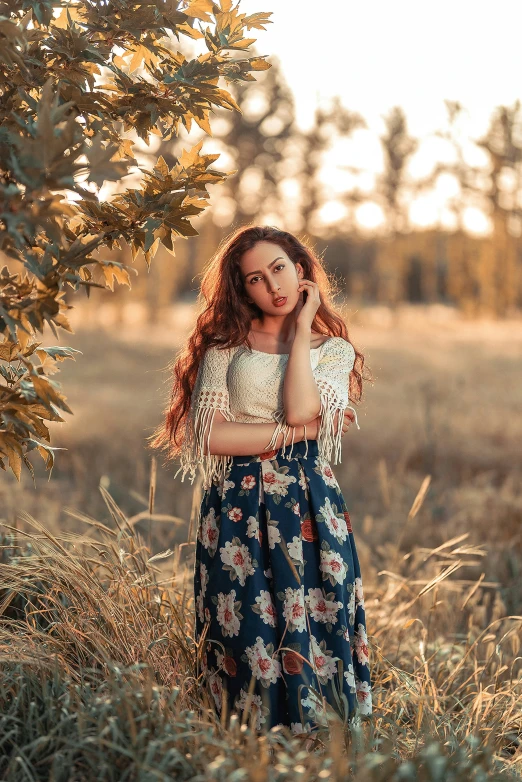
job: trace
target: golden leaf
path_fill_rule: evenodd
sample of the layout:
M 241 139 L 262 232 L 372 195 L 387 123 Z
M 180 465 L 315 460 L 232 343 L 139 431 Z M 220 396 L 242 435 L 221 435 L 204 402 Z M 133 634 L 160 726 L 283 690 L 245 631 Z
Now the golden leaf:
M 126 67 L 127 64 L 124 59 L 123 56 L 118 55 L 114 55 L 116 56 L 113 56 L 113 62 L 117 67 L 122 68 Z
M 143 61 L 145 57 L 145 48 L 140 44 L 134 52 L 129 65 L 129 70 L 131 73 L 139 67 Z
M 208 114 L 206 114 L 205 117 L 199 118 L 197 116 L 193 116 L 195 121 L 200 128 L 210 136 L 212 137 L 212 133 L 210 123 L 208 118 Z
M 51 413 L 47 408 L 42 405 L 38 403 L 33 403 L 27 407 L 27 410 L 37 415 L 41 418 L 48 420 L 61 421 L 65 421 L 62 417 L 54 413 Z
M 71 333 L 74 333 L 67 319 L 63 313 L 58 313 L 57 315 L 53 316 L 52 320 L 56 324 L 60 326 Z
M 133 51 L 133 55 L 129 65 L 129 72 L 131 73 L 139 68 L 143 61 L 147 65 L 156 65 L 159 60 L 158 56 L 148 48 L 141 44 Z
M 184 168 L 189 168 L 199 161 L 200 157 L 199 153 L 202 147 L 204 139 L 201 139 L 198 143 L 189 150 L 183 149 L 179 160 L 181 164 Z
M 273 22 L 268 17 L 272 15 L 272 12 L 258 12 L 260 13 L 255 13 L 244 18 L 243 21 L 244 26 L 248 29 L 254 28 L 263 30 L 267 29 L 263 25 Z
M 69 16 L 73 22 L 77 21 L 82 20 L 83 17 L 81 8 L 76 8 L 70 5 L 64 7 L 58 17 L 57 17 L 50 23 L 54 26 L 63 29 L 67 29 L 69 25 L 67 14 L 69 14 Z
M 177 30 L 182 33 L 195 40 L 198 40 L 204 38 L 204 34 L 200 30 L 192 28 L 189 24 L 185 23 L 183 24 L 177 25 Z
M 42 400 L 46 401 L 50 401 L 50 400 L 54 394 L 54 390 L 46 378 L 43 376 L 37 375 L 39 376 L 33 376 L 32 379 L 33 385 L 37 394 Z
M 157 160 L 153 170 L 157 171 L 162 177 L 168 176 L 169 172 L 168 166 L 161 155 Z
M 131 286 L 129 274 L 127 270 L 116 263 L 103 262 L 102 269 L 107 286 L 112 292 L 114 289 L 114 280 L 120 284 L 126 284 L 131 290 Z
M 8 433 L 0 433 L 0 448 L 3 454 L 7 455 L 10 466 L 18 481 L 20 480 L 22 461 L 22 447 L 13 436 Z
M 272 67 L 270 63 L 263 59 L 259 57 L 255 57 L 250 59 L 249 58 L 249 63 L 252 69 L 252 70 L 259 71 L 266 70 Z
M 203 21 L 212 21 L 210 14 L 212 13 L 214 2 L 211 0 L 191 0 L 189 6 L 183 10 L 183 13 L 188 16 L 197 18 Z
M 41 349 L 36 351 L 37 354 L 40 360 L 40 364 L 44 371 L 46 375 L 51 375 L 60 371 L 54 359 L 49 356 L 44 350 Z
M 19 348 L 18 344 L 14 342 L 8 340 L 0 344 L 0 359 L 9 362 L 15 358 Z
M 118 149 L 115 153 L 113 157 L 116 159 L 127 158 L 135 159 L 132 149 L 135 142 L 131 139 L 121 139 L 119 145 Z
M 48 469 L 54 465 L 54 456 L 53 452 L 48 450 L 42 446 L 38 446 L 37 449 L 39 453 L 40 453 L 46 464 L 46 468 Z

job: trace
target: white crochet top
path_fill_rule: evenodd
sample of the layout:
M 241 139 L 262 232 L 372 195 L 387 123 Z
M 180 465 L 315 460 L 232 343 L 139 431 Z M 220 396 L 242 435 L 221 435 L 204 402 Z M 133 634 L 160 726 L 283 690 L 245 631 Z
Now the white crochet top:
M 283 387 L 286 364 L 289 354 L 273 354 L 251 349 L 242 345 L 231 348 L 219 349 L 216 345 L 207 350 L 199 367 L 185 426 L 184 439 L 180 455 L 180 466 L 174 477 L 182 470 L 182 482 L 187 471 L 193 484 L 198 464 L 202 471 L 204 488 L 210 487 L 214 478 L 220 482 L 224 479 L 228 466 L 232 464 L 232 456 L 214 455 L 209 453 L 210 434 L 215 411 L 220 410 L 226 420 L 247 423 L 275 422 L 275 426 L 272 438 L 265 448 L 266 452 L 275 448 L 279 434 L 284 431 L 284 444 L 293 429 L 289 453 L 285 454 L 285 445 L 281 445 L 283 456 L 291 456 L 296 428 L 287 425 L 283 403 Z M 310 349 L 311 365 L 321 398 L 321 421 L 317 439 L 319 455 L 329 461 L 334 448 L 335 464 L 341 461 L 342 425 L 334 433 L 334 417 L 337 410 L 344 411 L 347 407 L 354 411 L 356 425 L 359 430 L 356 411 L 349 403 L 349 377 L 355 361 L 354 347 L 342 337 L 330 337 L 318 347 Z M 207 437 L 203 443 L 203 436 L 208 425 Z M 308 447 L 305 430 L 306 452 Z

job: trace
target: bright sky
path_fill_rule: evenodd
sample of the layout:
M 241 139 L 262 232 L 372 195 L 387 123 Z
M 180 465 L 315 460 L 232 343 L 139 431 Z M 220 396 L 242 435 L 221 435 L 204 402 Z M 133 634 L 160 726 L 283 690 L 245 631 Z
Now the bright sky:
M 520 43 L 520 0 L 441 0 L 426 2 L 415 0 L 330 0 L 326 3 L 298 0 L 241 0 L 240 9 L 247 13 L 272 11 L 272 22 L 265 31 L 251 30 L 249 34 L 257 39 L 256 47 L 259 52 L 279 59 L 286 81 L 295 94 L 297 121 L 304 129 L 310 125 L 316 106 L 337 94 L 348 109 L 360 112 L 368 123 L 370 132 L 358 132 L 355 144 L 347 154 L 351 162 L 372 172 L 380 169 L 379 146 L 375 141 L 383 129 L 381 116 L 396 104 L 405 110 L 410 134 L 424 140 L 412 166 L 413 175 L 425 174 L 445 150 L 428 135 L 445 126 L 446 114 L 444 99 L 460 101 L 468 113 L 462 131 L 469 138 L 476 138 L 485 132 L 493 109 L 500 104 L 511 105 L 522 96 L 522 47 Z M 412 211 L 412 219 L 420 224 L 428 224 L 438 216 L 445 222 L 444 200 L 451 195 L 452 183 L 447 182 L 439 186 L 439 192 Z M 466 216 L 468 227 L 479 232 L 488 226 L 483 216 L 472 209 Z M 369 227 L 378 221 L 378 214 L 370 208 L 362 221 Z M 483 155 L 470 147 L 468 153 L 476 165 L 484 162 Z

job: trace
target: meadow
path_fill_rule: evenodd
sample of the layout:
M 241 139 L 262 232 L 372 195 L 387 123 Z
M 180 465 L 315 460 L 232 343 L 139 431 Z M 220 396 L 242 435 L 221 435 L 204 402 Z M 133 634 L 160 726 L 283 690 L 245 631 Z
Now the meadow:
M 50 479 L 39 456 L 35 456 L 36 488 L 26 470 L 19 484 L 11 473 L 2 474 L 0 488 L 0 595 L 2 676 L 0 690 L 1 779 L 140 779 L 299 780 L 352 778 L 358 780 L 519 779 L 522 766 L 522 610 L 522 418 L 520 414 L 522 320 L 468 320 L 444 306 L 362 307 L 350 313 L 350 334 L 374 374 L 358 410 L 360 430 L 352 427 L 344 439 L 342 464 L 333 467 L 349 507 L 363 575 L 373 688 L 374 717 L 350 728 L 337 724 L 311 748 L 299 737 L 254 735 L 249 724 L 220 725 L 200 684 L 191 638 L 194 608 L 191 585 L 199 487 L 173 478 L 175 469 L 148 451 L 145 439 L 158 422 L 171 381 L 165 370 L 192 323 L 193 307 L 189 301 L 167 311 L 153 328 L 143 321 L 139 308 L 111 309 L 109 304 L 76 307 L 71 320 L 75 334 L 60 334 L 60 343 L 82 351 L 75 361 L 64 361 L 58 377 L 74 414 L 51 426 L 56 461 Z M 57 344 L 49 333 L 44 344 Z

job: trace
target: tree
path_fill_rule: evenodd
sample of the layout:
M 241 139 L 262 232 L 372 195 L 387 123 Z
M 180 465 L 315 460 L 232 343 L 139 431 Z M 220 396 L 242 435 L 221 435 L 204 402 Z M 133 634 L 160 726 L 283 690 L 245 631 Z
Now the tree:
M 516 101 L 511 107 L 499 106 L 493 112 L 487 132 L 474 142 L 484 151 L 487 158 L 486 167 L 471 166 L 466 160 L 457 133 L 457 123 L 462 113 L 461 104 L 446 102 L 449 118 L 449 131 L 441 135 L 451 143 L 455 152 L 455 162 L 438 164 L 433 173 L 433 182 L 442 173 L 452 174 L 459 186 L 459 192 L 451 205 L 456 214 L 458 231 L 463 232 L 463 211 L 469 204 L 480 209 L 489 217 L 492 229 L 490 236 L 483 240 L 480 246 L 480 252 L 471 264 L 460 263 L 457 267 L 458 279 L 452 281 L 453 289 L 460 295 L 465 294 L 468 299 L 476 299 L 476 308 L 500 316 L 520 305 L 522 294 L 522 278 L 520 268 L 520 236 L 522 231 L 522 113 L 520 101 Z
M 270 13 L 241 14 L 231 0 L 139 0 L 82 0 L 65 8 L 59 0 L 12 0 L 0 4 L 0 250 L 21 268 L 16 273 L 4 265 L 0 272 L 0 466 L 20 479 L 22 463 L 35 475 L 27 454 L 36 449 L 52 470 L 54 456 L 46 421 L 63 421 L 59 411 L 71 412 L 57 382 L 52 377 L 59 361 L 74 357 L 75 350 L 67 347 L 43 347 L 35 338 L 47 322 L 56 337 L 58 327 L 71 331 L 65 312 L 72 307 L 64 301 L 65 287 L 90 293 L 91 287 L 112 288 L 115 281 L 130 286 L 129 266 L 93 254 L 96 249 L 130 246 L 133 261 L 141 251 L 149 267 L 160 243 L 174 255 L 174 239 L 198 234 L 189 221 L 208 206 L 208 184 L 224 182 L 229 174 L 211 167 L 218 155 L 201 154 L 202 141 L 182 153 L 169 168 L 161 156 L 151 170 L 137 164 L 132 145 L 138 137 L 148 144 L 154 135 L 169 140 L 194 123 L 210 135 L 209 112 L 215 107 L 241 111 L 231 94 L 217 84 L 255 81 L 253 73 L 271 67 L 262 56 L 232 58 L 230 52 L 245 52 L 256 39 L 243 37 L 246 29 L 265 29 Z M 129 173 L 139 174 L 139 186 L 123 190 L 105 202 L 97 196 L 104 181 L 118 181 Z M 207 51 L 189 60 L 176 47 L 181 35 L 202 43 Z
M 350 138 L 355 131 L 367 127 L 366 120 L 358 113 L 350 110 L 343 106 L 339 97 L 335 95 L 329 108 L 319 108 L 315 110 L 313 126 L 307 131 L 302 133 L 302 158 L 301 187 L 303 195 L 303 204 L 302 213 L 304 226 L 309 230 L 317 230 L 318 213 L 322 206 L 331 199 L 331 189 L 321 182 L 320 173 L 324 160 L 324 155 L 332 146 L 333 141 Z M 353 191 L 338 198 L 350 207 L 350 212 L 346 221 L 344 233 L 351 233 L 354 227 L 352 206 L 360 201 L 358 192 Z M 360 168 L 344 165 L 339 168 L 353 174 L 360 174 Z
M 288 143 L 293 137 L 295 116 L 293 95 L 285 82 L 279 63 L 275 60 L 269 72 L 263 75 L 251 91 L 247 85 L 239 84 L 234 86 L 234 97 L 241 106 L 247 105 L 239 122 L 235 123 L 228 121 L 226 130 L 220 137 L 231 155 L 239 174 L 226 182 L 223 189 L 234 202 L 233 222 L 239 225 L 253 220 L 261 212 L 279 213 L 284 218 L 284 200 L 279 188 L 284 177 L 283 167 Z M 248 106 L 249 98 L 254 107 Z
M 418 147 L 418 141 L 409 135 L 404 111 L 399 107 L 395 107 L 384 117 L 386 128 L 384 135 L 380 137 L 384 155 L 384 171 L 378 182 L 377 196 L 385 208 L 387 214 L 389 227 L 392 235 L 406 230 L 408 226 L 407 207 L 403 200 L 404 193 L 407 183 L 407 165 L 411 157 Z

